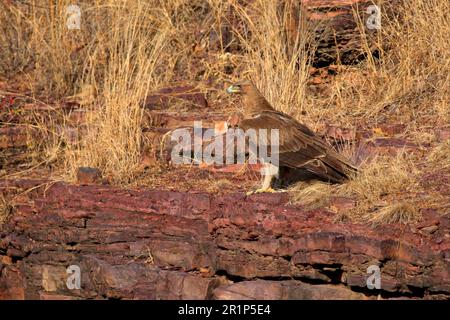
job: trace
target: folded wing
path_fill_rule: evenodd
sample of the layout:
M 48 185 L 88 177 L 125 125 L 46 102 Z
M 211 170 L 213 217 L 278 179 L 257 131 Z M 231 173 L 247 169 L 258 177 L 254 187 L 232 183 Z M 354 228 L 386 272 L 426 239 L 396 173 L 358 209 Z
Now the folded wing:
M 267 129 L 268 133 L 272 129 L 279 129 L 279 165 L 293 168 L 302 168 L 307 170 L 328 181 L 340 183 L 348 179 L 352 174 L 356 173 L 356 168 L 351 165 L 344 157 L 339 154 L 330 146 L 307 127 L 286 114 L 273 110 L 275 111 L 264 111 L 251 118 L 241 120 L 238 125 L 242 130 L 255 129 L 258 133 L 258 129 Z M 270 137 L 270 132 L 267 136 Z

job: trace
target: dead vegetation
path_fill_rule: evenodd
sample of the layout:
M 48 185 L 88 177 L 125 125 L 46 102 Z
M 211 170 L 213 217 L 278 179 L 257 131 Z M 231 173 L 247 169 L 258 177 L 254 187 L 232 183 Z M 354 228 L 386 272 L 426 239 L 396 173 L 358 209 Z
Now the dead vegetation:
M 417 217 L 419 206 L 415 204 L 414 195 L 416 192 L 420 192 L 418 183 L 419 175 L 418 169 L 415 166 L 413 154 L 401 153 L 394 157 L 380 156 L 361 168 L 361 171 L 354 179 L 343 185 L 338 187 L 338 194 L 345 196 L 354 196 L 357 200 L 357 205 L 347 214 L 352 218 L 374 222 L 387 222 L 392 221 L 395 217 L 399 217 L 398 222 L 414 220 L 413 217 Z
M 284 1 L 280 8 L 278 1 L 258 0 L 246 5 L 236 1 L 134 0 L 78 1 L 82 13 L 80 30 L 67 30 L 67 6 L 72 3 L 67 0 L 56 0 L 51 5 L 46 1 L 35 0 L 16 4 L 0 3 L 0 26 L 1 56 L 0 75 L 33 98 L 37 97 L 45 104 L 75 102 L 86 111 L 85 120 L 74 135 L 64 131 L 53 121 L 44 121 L 37 124 L 43 133 L 40 140 L 30 143 L 33 165 L 51 165 L 53 174 L 72 181 L 78 166 L 96 166 L 116 184 L 131 185 L 143 174 L 139 166 L 142 143 L 140 126 L 143 100 L 149 94 L 170 83 L 195 82 L 204 89 L 215 104 L 229 105 L 229 98 L 219 89 L 224 82 L 245 78 L 252 79 L 273 106 L 296 117 L 317 130 L 324 122 L 352 128 L 361 127 L 376 129 L 380 124 L 402 123 L 407 126 L 397 137 L 410 139 L 419 145 L 436 142 L 431 129 L 448 124 L 450 120 L 449 107 L 450 65 L 448 39 L 450 33 L 449 2 L 445 0 L 406 0 L 396 5 L 394 15 L 388 13 L 391 8 L 387 1 L 379 1 L 383 10 L 382 27 L 373 43 L 363 46 L 366 59 L 355 65 L 336 64 L 337 75 L 332 77 L 324 92 L 309 91 L 311 58 L 316 46 L 315 30 L 319 26 L 307 19 L 304 10 L 293 1 Z M 433 145 L 431 152 L 400 153 L 396 156 L 378 155 L 361 166 L 360 175 L 341 187 L 321 183 L 303 184 L 291 187 L 292 202 L 314 207 L 327 205 L 333 195 L 355 197 L 357 204 L 348 214 L 350 218 L 376 223 L 417 221 L 421 207 L 443 205 L 443 197 L 424 188 L 419 181 L 424 173 L 449 169 L 449 140 Z M 229 184 L 224 180 L 213 181 L 206 189 L 216 193 Z M 363 20 L 358 20 L 362 41 L 369 41 Z
M 449 49 L 445 34 L 450 31 L 450 21 L 445 17 L 449 7 L 448 2 L 437 0 L 428 1 L 421 0 L 417 1 L 401 1 L 393 7 L 383 2 L 382 26 L 373 45 L 377 49 L 366 47 L 366 60 L 357 66 L 345 67 L 349 72 L 340 72 L 331 85 L 330 95 L 324 102 L 330 106 L 324 117 L 336 117 L 345 122 L 357 119 L 379 121 L 389 117 L 393 120 L 408 123 L 413 127 L 424 125 L 426 116 L 432 115 L 433 121 L 440 117 L 443 123 L 449 120 L 449 75 L 450 68 Z M 362 37 L 366 38 L 364 21 L 359 20 L 358 27 Z M 393 14 L 386 13 L 393 10 Z
M 12 210 L 12 206 L 10 201 L 2 194 L 0 194 L 0 227 L 1 227 L 3 223 L 4 223 L 11 212 Z
M 434 135 L 428 133 L 424 128 L 430 120 L 435 126 L 446 125 L 450 121 L 449 77 L 450 65 L 448 42 L 445 38 L 443 31 L 450 32 L 450 24 L 444 13 L 449 9 L 449 4 L 442 1 L 427 2 L 423 1 L 405 1 L 398 9 L 398 17 L 394 19 L 383 16 L 383 25 L 376 44 L 378 58 L 373 57 L 373 51 L 366 52 L 368 59 L 358 66 L 343 67 L 348 70 L 337 75 L 331 84 L 329 94 L 323 101 L 317 100 L 322 106 L 312 110 L 309 114 L 314 117 L 334 120 L 352 126 L 357 121 L 366 122 L 376 126 L 381 122 L 391 121 L 408 124 L 402 137 L 408 137 L 420 145 L 434 141 Z M 378 156 L 360 167 L 360 172 L 355 179 L 339 187 L 325 185 L 321 183 L 313 183 L 306 186 L 302 183 L 291 188 L 293 202 L 312 207 L 328 204 L 332 196 L 348 196 L 357 198 L 356 206 L 346 214 L 353 219 L 375 223 L 414 222 L 420 219 L 420 209 L 430 207 L 447 208 L 445 197 L 424 189 L 419 182 L 424 172 L 438 170 L 446 175 L 450 160 L 449 139 L 436 145 L 428 155 L 419 152 L 415 154 L 399 153 L 396 157 L 388 156 Z M 362 32 L 364 28 L 360 20 L 359 28 Z
M 420 186 L 418 182 L 419 172 L 414 163 L 413 155 L 405 153 L 401 153 L 395 157 L 380 156 L 361 166 L 360 171 L 356 177 L 343 185 L 330 185 L 322 182 L 302 183 L 295 185 L 289 190 L 292 194 L 293 203 L 304 205 L 310 208 L 329 206 L 332 197 L 346 197 L 357 200 L 355 206 L 346 212 L 346 216 L 354 220 L 377 223 L 406 222 L 415 221 L 419 215 L 420 205 L 414 195 L 420 192 Z
M 443 170 L 448 169 L 446 170 L 450 169 L 450 139 L 447 139 L 447 140 L 440 143 L 436 145 L 436 146 L 429 154 L 427 158 L 427 160 L 428 164 L 432 166 L 437 168 L 441 168 Z

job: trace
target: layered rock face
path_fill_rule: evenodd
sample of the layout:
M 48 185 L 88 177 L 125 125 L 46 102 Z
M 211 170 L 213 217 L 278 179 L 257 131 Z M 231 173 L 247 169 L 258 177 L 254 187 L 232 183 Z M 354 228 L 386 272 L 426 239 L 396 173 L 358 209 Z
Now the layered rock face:
M 310 211 L 286 204 L 287 196 L 283 193 L 246 196 L 241 193 L 217 196 L 206 193 L 186 193 L 170 191 L 132 191 L 97 185 L 72 185 L 31 180 L 2 180 L 0 184 L 0 191 L 15 198 L 15 205 L 0 233 L 0 299 L 77 299 L 81 298 L 154 299 L 356 299 L 403 298 L 448 299 L 450 295 L 449 253 L 450 243 L 448 235 L 450 217 L 424 213 L 424 220 L 418 225 L 386 225 L 374 228 L 367 225 L 336 222 L 334 213 L 323 210 Z M 380 267 L 381 289 L 367 289 L 368 268 L 373 265 Z M 70 265 L 79 268 L 80 289 L 70 283 L 74 276 L 66 270 Z
M 49 176 L 49 172 L 30 171 L 30 143 L 49 138 L 34 129 L 35 119 L 56 121 L 55 132 L 64 136 L 68 142 L 84 135 L 86 110 L 74 101 L 49 105 L 26 99 L 19 94 L 6 89 L 0 100 L 0 171 L 10 178 L 0 180 L 0 299 L 450 299 L 450 216 L 437 213 L 431 209 L 424 210 L 420 224 L 389 224 L 378 226 L 337 221 L 337 214 L 324 208 L 313 210 L 288 204 L 287 193 L 247 195 L 242 191 L 252 177 L 242 176 L 239 185 L 234 180 L 243 166 L 203 167 L 203 174 L 213 173 L 215 182 L 223 175 L 231 185 L 232 192 L 221 196 L 206 192 L 202 186 L 188 191 L 171 191 L 155 186 L 132 190 L 110 186 L 98 169 L 81 168 L 77 177 L 79 184 L 17 178 L 12 175 L 25 169 L 31 178 Z M 171 130 L 192 127 L 194 121 L 202 120 L 204 126 L 211 128 L 227 119 L 228 114 L 219 102 L 207 100 L 208 96 L 194 84 L 173 84 L 148 96 L 143 105 L 146 111 L 142 123 L 143 144 L 142 167 L 149 167 L 169 160 L 171 147 L 164 139 Z M 344 64 L 357 62 L 363 51 L 353 9 L 356 4 L 363 21 L 367 20 L 366 8 L 373 2 L 364 0 L 303 0 L 310 19 L 327 22 L 317 31 L 318 46 L 314 62 L 316 69 L 338 61 Z M 383 135 L 377 136 L 367 128 L 344 128 L 326 124 L 320 134 L 338 141 L 345 141 L 360 146 L 358 156 L 365 159 L 378 154 L 396 154 L 400 151 L 432 150 L 428 143 L 417 144 L 398 135 L 406 130 L 406 124 L 378 124 Z M 450 197 L 448 173 L 439 169 L 422 178 L 428 189 Z M 299 2 L 286 0 L 281 5 L 291 4 L 294 11 L 286 26 L 287 42 L 296 39 L 299 22 Z M 234 51 L 231 28 L 223 28 L 220 39 L 215 30 L 205 36 L 211 40 L 211 50 L 224 44 L 231 44 L 227 50 Z M 429 130 L 440 143 L 450 137 L 450 128 L 436 126 Z M 345 211 L 353 207 L 355 199 L 337 198 L 329 205 Z M 174 103 L 181 103 L 189 112 L 167 112 Z M 187 174 L 172 168 L 164 173 L 168 182 L 172 176 Z M 370 289 L 376 282 L 377 269 L 380 276 L 380 288 Z M 331 67 L 323 72 L 333 74 L 337 71 Z M 65 114 L 64 121 L 58 119 L 55 114 Z M 176 181 L 170 186 L 182 190 Z M 368 35 L 376 35 L 376 30 L 368 30 Z M 322 77 L 315 77 L 320 85 Z M 3 212 L 8 214 L 3 223 Z

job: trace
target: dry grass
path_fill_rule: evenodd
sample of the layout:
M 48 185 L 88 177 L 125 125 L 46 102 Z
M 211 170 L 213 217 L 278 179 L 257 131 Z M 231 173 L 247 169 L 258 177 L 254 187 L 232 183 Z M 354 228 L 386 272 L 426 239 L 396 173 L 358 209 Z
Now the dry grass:
M 333 186 L 329 184 L 322 182 L 318 181 L 314 181 L 309 183 L 305 182 L 300 182 L 295 184 L 288 189 L 288 192 L 290 192 L 290 202 L 293 204 L 299 204 L 304 206 L 309 209 L 313 209 L 329 205 L 330 197 L 332 194 Z
M 362 166 L 360 171 L 356 177 L 340 187 L 340 193 L 346 195 L 356 194 L 360 198 L 366 199 L 369 201 L 374 202 L 383 196 L 397 193 L 414 191 L 418 189 L 418 184 L 416 178 L 419 172 L 414 161 L 414 155 L 406 153 L 400 153 L 395 157 L 383 156 L 379 156 L 367 164 Z
M 281 10 L 279 3 L 275 1 L 256 0 L 248 7 L 244 8 L 235 3 L 234 8 L 245 25 L 245 33 L 235 28 L 234 33 L 241 42 L 244 50 L 243 56 L 239 58 L 245 67 L 240 77 L 250 78 L 274 107 L 298 118 L 309 106 L 306 102 L 306 83 L 308 79 L 311 56 L 315 49 L 314 33 L 317 26 L 307 20 L 305 10 L 296 5 L 294 1 L 287 1 Z
M 3 27 L 9 29 L 9 34 L 5 35 L 5 42 L 27 36 L 16 45 L 15 51 L 22 54 L 15 63 L 17 74 L 22 74 L 26 65 L 33 69 L 27 75 L 30 90 L 34 93 L 53 98 L 67 97 L 65 101 L 77 101 L 86 111 L 86 124 L 72 131 L 80 131 L 70 137 L 51 123 L 39 123 L 42 133 L 39 137 L 46 137 L 44 146 L 39 140 L 35 144 L 46 164 L 56 160 L 62 166 L 67 178 L 72 179 L 78 166 L 92 166 L 100 168 L 115 181 L 126 181 L 132 178 L 140 158 L 141 138 L 140 122 L 142 115 L 141 104 L 149 92 L 157 89 L 161 82 L 167 80 L 168 74 L 160 71 L 168 71 L 173 65 L 166 58 L 170 55 L 165 51 L 174 28 L 169 10 L 163 6 L 156 10 L 159 1 L 84 1 L 79 4 L 82 11 L 81 30 L 68 30 L 66 26 L 66 7 L 72 2 L 63 0 L 57 0 L 49 7 L 46 1 L 33 1 L 27 4 L 16 6 L 3 5 L 6 9 L 1 17 L 5 23 L 10 15 L 17 20 L 17 24 L 2 23 Z M 2 64 L 3 69 L 7 73 L 8 64 Z
M 233 59 L 238 62 L 242 77 L 251 77 L 266 95 L 278 108 L 298 116 L 303 111 L 310 56 L 313 50 L 313 31 L 302 14 L 296 18 L 297 22 L 293 23 L 293 1 L 288 1 L 281 11 L 276 2 L 260 0 L 246 7 L 234 2 L 173 0 L 162 3 L 156 0 L 138 1 L 114 0 L 89 2 L 84 0 L 79 4 L 82 13 L 81 30 L 66 30 L 66 8 L 71 2 L 67 0 L 58 0 L 48 9 L 48 2 L 35 0 L 26 5 L 6 6 L 2 18 L 5 23 L 10 15 L 17 20 L 14 26 L 2 24 L 10 32 L 1 39 L 7 42 L 27 36 L 15 47 L 15 51 L 24 53 L 14 65 L 17 75 L 26 71 L 24 65 L 33 71 L 26 73 L 30 90 L 34 93 L 77 102 L 88 111 L 85 127 L 80 129 L 83 134 L 70 137 L 56 129 L 42 126 L 48 145 L 36 143 L 44 161 L 58 159 L 68 179 L 72 179 L 78 166 L 93 166 L 101 168 L 103 172 L 117 182 L 128 182 L 135 176 L 138 166 L 141 144 L 140 128 L 141 104 L 146 95 L 181 72 L 188 72 L 185 76 L 191 79 L 199 78 L 190 66 L 195 54 L 191 49 L 196 40 L 192 29 L 196 14 L 205 16 L 204 33 L 214 29 L 220 35 L 223 24 L 228 23 L 226 16 L 231 9 L 246 28 L 233 28 L 233 33 L 243 49 L 243 55 Z M 208 61 L 208 67 L 202 78 L 227 77 Z M 212 62 L 222 67 L 223 61 L 229 59 L 222 42 L 218 54 Z M 6 70 L 11 63 L 2 65 L 8 73 L 13 70 Z
M 366 51 L 367 59 L 358 66 L 342 67 L 347 72 L 341 72 L 332 82 L 329 96 L 315 100 L 316 105 L 308 115 L 314 119 L 326 119 L 352 127 L 355 122 L 365 121 L 374 125 L 392 118 L 397 123 L 406 123 L 412 139 L 420 145 L 434 141 L 434 135 L 423 131 L 424 121 L 431 121 L 430 125 L 438 126 L 448 124 L 450 120 L 450 97 L 449 93 L 450 73 L 449 45 L 447 36 L 450 32 L 450 22 L 446 16 L 450 6 L 447 1 L 434 0 L 430 1 L 421 0 L 417 1 L 404 1 L 395 11 L 400 14 L 388 17 L 385 10 L 382 22 L 382 28 L 375 42 L 380 57 L 374 57 L 371 50 Z M 446 200 L 430 191 L 423 188 L 418 181 L 422 172 L 428 170 L 444 170 L 449 167 L 450 159 L 449 141 L 438 144 L 425 158 L 411 154 L 401 153 L 396 157 L 380 156 L 362 166 L 359 175 L 344 185 L 329 187 L 328 198 L 321 185 L 301 186 L 292 196 L 295 202 L 310 204 L 318 203 L 323 205 L 331 195 L 348 196 L 357 199 L 357 206 L 346 214 L 350 219 L 375 223 L 410 223 L 420 219 L 420 207 L 444 207 Z M 359 26 L 362 38 L 367 39 L 364 27 L 364 21 L 360 21 Z M 420 193 L 425 193 L 423 197 L 415 197 Z
M 381 122 L 407 123 L 406 133 L 417 132 L 413 137 L 419 144 L 433 142 L 432 134 L 423 130 L 422 125 L 438 126 L 450 122 L 449 95 L 450 71 L 449 46 L 450 22 L 447 16 L 450 6 L 447 0 L 406 0 L 396 4 L 395 15 L 388 14 L 389 4 L 382 0 L 382 27 L 372 44 L 361 19 L 358 24 L 367 58 L 358 65 L 340 67 L 325 95 L 309 93 L 307 85 L 312 54 L 316 46 L 315 31 L 319 26 L 308 20 L 297 1 L 287 0 L 280 6 L 278 1 L 256 0 L 247 5 L 238 1 L 202 0 L 113 0 L 77 1 L 82 10 L 81 30 L 67 30 L 65 9 L 70 0 L 34 1 L 12 5 L 5 2 L 0 3 L 0 40 L 4 45 L 0 46 L 0 76 L 16 82 L 31 96 L 39 96 L 46 102 L 62 99 L 77 101 L 86 112 L 86 122 L 70 134 L 61 129 L 65 120 L 39 122 L 44 140 L 33 142 L 36 164 L 51 163 L 69 179 L 73 179 L 77 166 L 97 166 L 117 184 L 129 183 L 140 174 L 139 161 L 142 146 L 140 125 L 143 99 L 151 92 L 170 82 L 185 81 L 219 84 L 240 78 L 251 78 L 271 103 L 277 108 L 316 128 L 317 124 L 327 122 L 353 127 L 361 123 L 374 126 Z M 322 184 L 299 185 L 290 189 L 294 201 L 315 207 L 326 204 L 332 194 L 356 197 L 358 205 L 350 215 L 354 218 L 372 222 L 413 221 L 417 216 L 415 200 L 407 197 L 420 188 L 417 178 L 424 167 L 449 168 L 449 143 L 443 143 L 432 150 L 425 164 L 412 155 L 401 154 L 396 157 L 380 156 L 364 166 L 357 177 L 341 187 Z M 219 48 L 210 49 L 211 33 L 219 37 Z M 231 42 L 225 41 L 223 35 L 227 27 L 234 34 Z M 221 98 L 223 93 L 208 89 L 212 99 Z M 224 182 L 217 182 L 210 190 L 219 190 Z M 379 56 L 373 55 L 372 46 L 376 47 Z
M 2 225 L 6 220 L 12 209 L 12 208 L 11 204 L 3 194 L 0 194 L 0 228 Z
M 348 214 L 351 219 L 374 222 L 388 222 L 399 217 L 399 222 L 404 221 L 409 221 L 408 215 L 413 220 L 417 217 L 419 205 L 415 199 L 415 194 L 422 190 L 418 181 L 420 171 L 417 167 L 414 154 L 405 153 L 399 153 L 396 157 L 382 156 L 378 157 L 367 164 L 362 166 L 358 175 L 347 183 L 337 187 L 336 193 L 343 196 L 354 197 L 357 201 L 357 205 Z M 414 207 L 414 211 L 409 209 Z M 406 208 L 409 210 L 401 211 Z
M 443 170 L 448 169 L 450 169 L 450 139 L 447 139 L 447 140 L 440 143 L 430 152 L 427 158 L 428 163 L 434 167 L 439 168 Z
M 209 179 L 211 180 L 206 183 L 205 182 L 206 188 L 206 190 L 211 193 L 216 194 L 220 193 L 222 191 L 227 188 L 232 190 L 233 184 L 230 180 L 226 179 Z
M 365 214 L 363 218 L 367 221 L 373 223 L 374 225 L 396 223 L 401 223 L 405 224 L 417 222 L 421 220 L 421 215 L 418 208 L 413 204 L 406 202 L 402 202 L 400 203 L 395 203 L 382 208 L 373 212 L 369 212 Z
M 90 72 L 83 81 L 97 88 L 101 94 L 88 109 L 86 125 L 87 132 L 77 144 L 69 146 L 65 154 L 67 171 L 73 173 L 78 166 L 92 166 L 102 168 L 104 172 L 114 179 L 128 180 L 132 178 L 139 162 L 141 151 L 141 130 L 140 126 L 142 115 L 141 105 L 150 90 L 158 87 L 162 77 L 155 72 L 162 56 L 168 38 L 169 28 L 162 22 L 156 24 L 150 15 L 153 8 L 144 2 L 136 1 L 133 5 L 123 2 L 119 5 L 109 7 L 104 15 L 110 16 L 114 24 L 109 34 L 105 36 L 103 44 L 89 56 L 90 63 L 89 68 Z M 101 56 L 108 56 L 108 63 L 104 66 Z M 159 26 L 158 31 L 154 30 Z
M 303 205 L 310 209 L 329 206 L 332 196 L 348 197 L 356 200 L 356 206 L 344 214 L 353 221 L 370 222 L 375 224 L 399 222 L 404 223 L 416 221 L 420 218 L 419 210 L 424 203 L 424 199 L 415 199 L 417 193 L 423 191 L 418 181 L 420 172 L 415 163 L 414 155 L 406 153 L 401 153 L 395 157 L 380 156 L 361 166 L 358 175 L 348 182 L 342 185 L 332 185 L 322 182 L 298 183 L 288 190 L 291 194 L 291 203 Z
M 393 4 L 394 14 L 386 14 L 391 8 L 387 2 L 383 2 L 382 27 L 372 46 L 366 46 L 366 61 L 355 67 L 345 67 L 350 72 L 344 72 L 336 77 L 331 87 L 330 95 L 321 102 L 330 107 L 320 109 L 326 112 L 326 117 L 332 117 L 348 124 L 356 117 L 360 119 L 364 118 L 374 121 L 380 120 L 389 115 L 397 117 L 397 121 L 408 122 L 415 126 L 417 118 L 427 115 L 433 115 L 449 122 L 450 114 L 448 107 L 450 103 L 450 95 L 448 83 L 450 82 L 450 67 L 448 35 L 450 31 L 450 21 L 446 15 L 450 8 L 449 2 L 440 0 L 420 0 L 414 1 L 407 0 Z M 368 38 L 365 29 L 364 21 L 359 20 L 359 29 L 363 40 Z M 377 49 L 378 58 L 373 55 L 373 47 Z

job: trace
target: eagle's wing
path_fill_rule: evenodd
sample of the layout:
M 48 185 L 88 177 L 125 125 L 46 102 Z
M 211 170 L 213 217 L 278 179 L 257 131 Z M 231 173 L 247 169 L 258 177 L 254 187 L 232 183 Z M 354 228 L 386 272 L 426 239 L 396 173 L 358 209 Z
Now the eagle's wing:
M 244 130 L 253 129 L 265 129 L 269 130 L 274 129 L 279 129 L 279 165 L 294 168 L 303 168 L 333 182 L 341 182 L 348 178 L 349 174 L 357 171 L 344 157 L 340 155 L 331 147 L 306 126 L 301 124 L 291 117 L 283 113 L 276 111 L 264 111 L 249 119 L 244 119 L 239 122 L 239 127 Z

